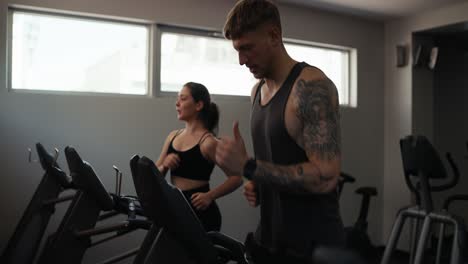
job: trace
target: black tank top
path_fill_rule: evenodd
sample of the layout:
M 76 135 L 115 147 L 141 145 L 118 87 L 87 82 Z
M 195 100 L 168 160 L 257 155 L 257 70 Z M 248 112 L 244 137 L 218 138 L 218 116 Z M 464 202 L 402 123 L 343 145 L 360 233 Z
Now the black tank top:
M 289 193 L 267 185 L 259 185 L 257 189 L 259 196 L 261 219 L 255 235 L 257 242 L 273 251 L 281 252 L 286 251 L 291 251 L 297 254 L 308 256 L 316 245 L 333 245 L 340 246 L 344 244 L 344 232 L 339 210 L 339 206 L 336 192 L 325 194 L 314 194 L 302 195 Z M 251 130 L 255 155 L 256 159 L 282 165 L 290 165 L 309 161 L 305 151 L 294 141 L 286 130 L 284 116 L 286 104 L 295 81 L 307 64 L 303 62 L 294 66 L 282 86 L 266 105 L 261 106 L 261 88 L 264 83 L 263 79 L 259 84 L 253 102 L 251 117 Z
M 171 141 L 166 154 L 175 153 L 179 155 L 180 161 L 179 166 L 171 171 L 171 176 L 176 176 L 194 180 L 206 181 L 210 181 L 210 176 L 212 172 L 214 167 L 214 163 L 206 159 L 202 154 L 200 148 L 200 143 L 207 137 L 205 137 L 209 132 L 203 134 L 198 143 L 193 147 L 186 151 L 182 151 L 176 150 L 173 146 L 173 142 L 177 135 L 179 135 L 182 130 L 179 130 L 176 134 Z

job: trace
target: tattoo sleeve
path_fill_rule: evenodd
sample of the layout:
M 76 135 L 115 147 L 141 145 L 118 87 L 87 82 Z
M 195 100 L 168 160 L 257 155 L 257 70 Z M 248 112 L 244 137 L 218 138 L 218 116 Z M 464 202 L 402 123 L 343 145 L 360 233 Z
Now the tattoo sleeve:
M 339 115 L 339 107 L 337 91 L 333 83 L 328 79 L 323 80 L 311 81 L 298 80 L 296 95 L 298 99 L 296 114 L 302 125 L 303 138 L 305 150 L 308 154 L 313 153 L 323 160 L 331 160 L 340 155 L 340 138 Z
M 266 162 L 259 161 L 254 175 L 254 179 L 264 184 L 269 184 L 298 193 L 317 193 L 326 192 L 335 187 L 337 176 L 332 173 L 328 173 L 321 170 L 317 163 L 331 163 L 341 156 L 338 94 L 335 85 L 328 79 L 311 81 L 307 81 L 300 79 L 297 84 L 295 91 L 296 101 L 295 105 L 296 115 L 300 123 L 301 141 L 304 149 L 308 157 L 313 157 L 313 161 L 311 161 L 291 166 L 282 166 L 273 164 Z

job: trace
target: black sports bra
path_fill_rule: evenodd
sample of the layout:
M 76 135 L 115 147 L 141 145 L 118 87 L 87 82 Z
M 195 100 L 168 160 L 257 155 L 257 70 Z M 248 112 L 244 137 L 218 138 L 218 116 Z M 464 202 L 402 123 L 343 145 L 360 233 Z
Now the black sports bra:
M 206 159 L 202 154 L 200 148 L 200 143 L 205 139 L 209 132 L 203 134 L 198 143 L 193 147 L 186 151 L 182 151 L 176 150 L 173 146 L 173 142 L 176 136 L 180 134 L 184 130 L 179 130 L 176 134 L 171 141 L 166 154 L 175 153 L 179 155 L 180 161 L 179 166 L 171 171 L 171 176 L 176 176 L 194 180 L 206 181 L 210 181 L 210 176 L 214 168 L 214 163 Z

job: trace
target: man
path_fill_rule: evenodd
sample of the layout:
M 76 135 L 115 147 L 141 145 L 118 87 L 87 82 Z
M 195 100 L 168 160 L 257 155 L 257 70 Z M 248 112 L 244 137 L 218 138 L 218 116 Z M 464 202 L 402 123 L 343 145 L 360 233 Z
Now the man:
M 244 193 L 250 205 L 255 206 L 260 205 L 261 219 L 254 236 L 247 239 L 246 246 L 255 263 L 306 263 L 317 245 L 341 247 L 344 243 L 344 232 L 335 191 L 340 171 L 340 132 L 338 95 L 335 85 L 317 68 L 293 60 L 286 51 L 282 41 L 282 32 L 279 11 L 274 4 L 266 0 L 242 0 L 235 5 L 228 15 L 224 28 L 225 37 L 231 40 L 238 53 L 240 65 L 245 65 L 259 82 L 253 87 L 251 95 L 252 102 L 251 129 L 255 158 L 249 158 L 237 124 L 234 124 L 234 138 L 223 137 L 217 147 L 216 160 L 224 168 L 234 174 L 243 175 L 247 178 Z

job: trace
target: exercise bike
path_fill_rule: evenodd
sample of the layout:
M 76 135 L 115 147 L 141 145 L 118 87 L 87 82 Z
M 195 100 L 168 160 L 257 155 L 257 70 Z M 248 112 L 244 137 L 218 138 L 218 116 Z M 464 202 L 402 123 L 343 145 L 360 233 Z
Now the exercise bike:
M 358 218 L 352 226 L 345 227 L 346 243 L 346 247 L 359 254 L 362 259 L 369 263 L 374 261 L 378 257 L 377 248 L 372 243 L 367 232 L 368 223 L 367 219 L 371 197 L 378 195 L 375 187 L 361 187 L 355 190 L 355 193 L 362 196 L 361 204 Z M 341 172 L 338 184 L 338 194 L 340 196 L 345 184 L 356 182 L 355 178 L 348 174 Z

